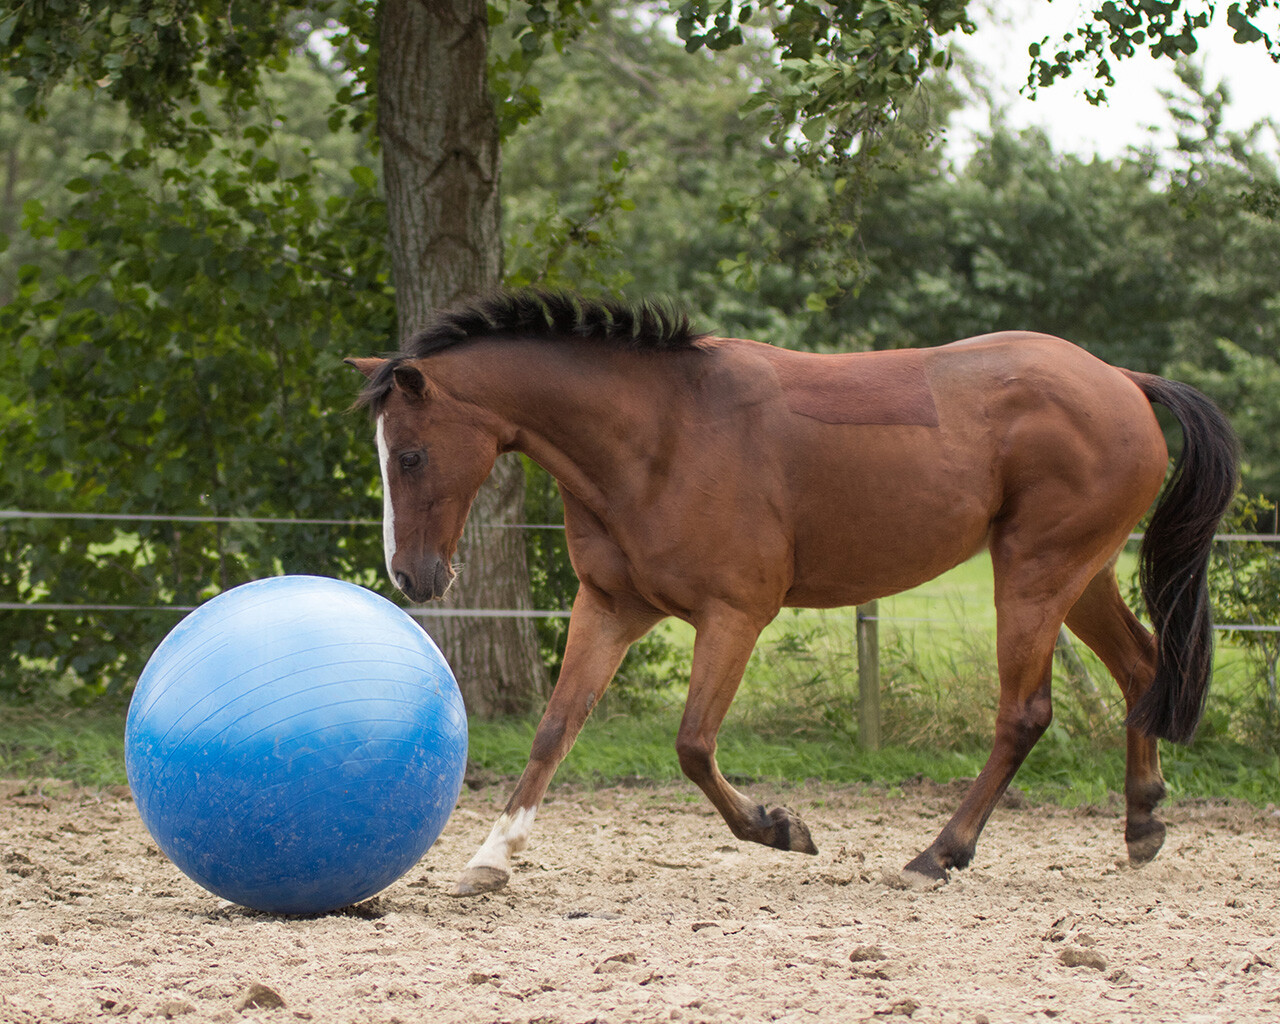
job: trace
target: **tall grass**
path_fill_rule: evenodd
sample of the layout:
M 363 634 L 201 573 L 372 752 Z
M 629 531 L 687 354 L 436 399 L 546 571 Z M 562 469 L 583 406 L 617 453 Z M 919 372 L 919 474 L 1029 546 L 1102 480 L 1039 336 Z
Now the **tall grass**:
M 123 747 L 124 711 L 118 707 L 93 709 L 24 707 L 0 707 L 0 777 L 27 779 L 54 777 L 90 786 L 122 785 L 126 783 Z

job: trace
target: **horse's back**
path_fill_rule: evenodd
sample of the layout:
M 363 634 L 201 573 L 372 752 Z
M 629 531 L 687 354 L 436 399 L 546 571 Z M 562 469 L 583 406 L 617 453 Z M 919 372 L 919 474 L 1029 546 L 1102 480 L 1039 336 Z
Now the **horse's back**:
M 839 354 L 815 354 L 758 346 L 768 373 L 776 378 L 779 391 L 794 416 L 836 426 L 925 427 L 946 432 L 960 430 L 976 442 L 973 422 L 980 419 L 996 432 L 1026 415 L 1056 409 L 1087 431 L 1089 423 L 1107 434 L 1116 420 L 1146 432 L 1152 422 L 1149 403 L 1125 372 L 1106 363 L 1079 346 L 1055 336 L 1035 332 L 1007 331 L 972 337 L 936 347 Z

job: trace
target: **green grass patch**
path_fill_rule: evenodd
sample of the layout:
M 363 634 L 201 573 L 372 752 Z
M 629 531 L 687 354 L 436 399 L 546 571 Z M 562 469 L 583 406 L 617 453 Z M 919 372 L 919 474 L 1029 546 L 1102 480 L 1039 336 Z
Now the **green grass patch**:
M 92 787 L 126 784 L 123 741 L 124 712 L 119 710 L 45 709 L 30 706 L 0 707 L 0 776 L 21 779 L 57 778 Z
M 736 784 L 818 781 L 834 784 L 874 783 L 892 788 L 919 776 L 941 782 L 977 774 L 986 758 L 987 749 L 974 746 L 963 749 L 893 746 L 877 751 L 860 750 L 845 735 L 812 731 L 802 736 L 771 732 L 731 719 L 721 732 L 718 755 L 723 772 Z M 0 709 L 0 777 L 24 779 L 58 778 L 93 787 L 125 784 L 122 710 L 41 710 L 21 707 Z M 682 779 L 673 745 L 679 721 L 678 708 L 666 707 L 630 714 L 603 715 L 590 720 L 556 776 L 556 783 L 592 787 L 632 781 L 675 782 Z M 1162 744 L 1163 765 L 1173 798 L 1234 798 L 1260 805 L 1280 801 L 1280 756 L 1253 749 L 1221 736 L 1208 736 L 1185 748 Z M 1071 737 L 1055 725 L 1036 748 L 1014 781 L 1034 800 L 1070 806 L 1105 802 L 1123 787 L 1124 753 L 1120 747 L 1101 748 Z M 503 780 L 513 780 L 525 767 L 535 727 L 533 720 L 470 723 L 470 757 L 473 768 Z
M 986 746 L 956 749 L 892 746 L 876 751 L 860 750 L 842 734 L 787 736 L 763 733 L 731 720 L 720 733 L 717 758 L 723 772 L 733 783 L 818 781 L 835 784 L 871 783 L 893 787 L 921 776 L 939 782 L 976 775 L 987 758 Z M 556 784 L 598 786 L 641 778 L 652 782 L 675 782 L 682 779 L 673 745 L 680 717 L 674 710 L 650 710 L 633 716 L 623 714 L 590 720 L 556 776 Z M 1280 756 L 1249 748 L 1223 737 L 1206 737 L 1187 747 L 1160 745 L 1171 798 L 1238 798 L 1260 806 L 1280 800 Z M 1054 727 L 1034 750 L 1013 781 L 1033 800 L 1069 806 L 1106 803 L 1123 790 L 1124 754 L 1123 746 L 1100 748 Z M 471 763 L 496 776 L 515 777 L 524 769 L 535 727 L 532 720 L 471 724 Z

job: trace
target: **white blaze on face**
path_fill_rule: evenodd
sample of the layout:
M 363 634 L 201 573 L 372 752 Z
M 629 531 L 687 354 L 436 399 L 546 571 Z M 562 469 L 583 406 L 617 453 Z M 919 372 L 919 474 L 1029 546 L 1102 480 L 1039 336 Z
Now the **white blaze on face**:
M 487 867 L 510 873 L 512 855 L 526 847 L 537 808 L 530 807 L 517 810 L 514 814 L 503 813 L 497 820 L 488 838 L 468 864 L 466 868 Z
M 385 413 L 377 418 L 376 433 L 376 442 L 384 494 L 383 532 L 384 550 L 387 570 L 392 583 L 395 584 L 395 574 L 391 564 L 396 551 L 394 516 L 390 483 L 390 454 L 385 435 Z

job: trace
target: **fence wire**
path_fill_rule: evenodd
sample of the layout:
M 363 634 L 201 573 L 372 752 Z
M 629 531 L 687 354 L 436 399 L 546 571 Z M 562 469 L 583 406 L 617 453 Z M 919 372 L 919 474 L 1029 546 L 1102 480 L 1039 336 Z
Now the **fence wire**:
M 81 521 L 240 525 L 322 526 L 355 528 L 382 527 L 380 519 L 285 518 L 180 514 L 61 512 L 0 509 L 0 526 L 5 521 Z M 19 602 L 0 601 L 0 611 L 32 611 L 66 613 L 136 613 L 185 614 L 195 610 L 195 605 L 116 605 L 87 603 Z M 412 607 L 403 609 L 410 615 L 419 618 L 569 618 L 570 611 L 561 610 Z M 1280 534 L 1241 533 L 1214 535 L 1217 542 L 1280 543 Z M 866 621 L 907 622 L 949 625 L 953 620 L 922 617 L 897 617 L 860 614 L 859 618 Z M 1280 632 L 1280 624 L 1214 624 L 1214 630 L 1248 632 Z M 564 530 L 563 524 L 503 523 L 485 524 L 482 528 L 533 530 Z M 1139 542 L 1145 535 L 1134 532 L 1128 539 Z

